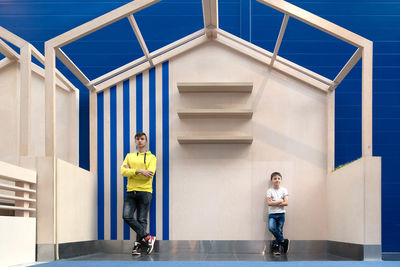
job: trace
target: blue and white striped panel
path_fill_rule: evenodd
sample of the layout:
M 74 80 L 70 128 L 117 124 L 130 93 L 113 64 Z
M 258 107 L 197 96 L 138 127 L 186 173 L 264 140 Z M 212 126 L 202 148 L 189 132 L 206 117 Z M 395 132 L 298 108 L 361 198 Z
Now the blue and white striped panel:
M 135 233 L 123 222 L 122 215 L 123 200 L 126 193 L 126 179 L 120 176 L 120 167 L 125 156 L 131 151 L 135 151 L 134 136 L 137 131 L 145 131 L 148 135 L 150 151 L 157 156 L 158 161 L 156 175 L 153 180 L 153 200 L 150 208 L 149 223 L 149 232 L 153 235 L 157 235 L 158 239 L 169 240 L 169 234 L 169 63 L 166 62 L 114 86 L 98 94 L 97 111 L 98 129 L 98 240 L 135 240 Z

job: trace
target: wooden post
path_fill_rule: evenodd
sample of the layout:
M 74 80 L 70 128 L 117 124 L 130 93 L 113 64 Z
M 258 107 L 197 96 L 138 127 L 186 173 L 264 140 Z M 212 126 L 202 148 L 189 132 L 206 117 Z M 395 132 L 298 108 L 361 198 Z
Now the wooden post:
M 365 44 L 362 53 L 362 156 L 372 156 L 372 100 L 372 86 L 373 64 L 373 42 L 369 42 Z
M 55 49 L 46 42 L 45 45 L 45 156 L 56 156 L 56 85 L 55 81 L 56 77 L 55 72 Z
M 327 95 L 327 124 L 328 122 L 327 129 L 327 169 L 328 173 L 334 170 L 335 168 L 335 91 L 329 91 Z
M 94 173 L 97 173 L 97 95 L 96 91 L 92 90 L 91 92 L 90 90 L 90 171 Z
M 31 44 L 26 44 L 21 48 L 20 65 L 20 103 L 20 119 L 19 117 L 20 125 L 20 156 L 28 156 L 30 155 L 31 119 L 31 56 Z

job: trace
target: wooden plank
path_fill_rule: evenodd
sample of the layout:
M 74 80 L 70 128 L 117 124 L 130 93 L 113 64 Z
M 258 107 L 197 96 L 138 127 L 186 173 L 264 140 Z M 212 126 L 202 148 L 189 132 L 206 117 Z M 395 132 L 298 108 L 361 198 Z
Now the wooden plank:
M 356 51 L 338 74 L 333 81 L 333 83 L 329 89 L 330 90 L 334 90 L 343 80 L 347 75 L 353 68 L 357 63 L 361 57 L 362 55 L 362 48 L 358 48 Z
M 329 34 L 335 37 L 351 44 L 358 47 L 363 47 L 368 41 L 368 40 L 344 28 L 337 25 L 318 16 L 296 6 L 285 1 L 279 0 L 257 0 L 257 1 L 286 14 L 324 32 Z
M 128 16 L 128 18 L 129 22 L 133 30 L 138 41 L 145 56 L 145 57 L 150 63 L 153 67 L 153 63 L 151 57 L 149 56 L 149 52 L 147 46 L 145 42 L 138 26 L 132 14 Z
M 31 63 L 31 70 L 35 73 L 40 76 L 44 79 L 45 77 L 45 70 L 43 68 L 32 62 Z M 59 78 L 58 80 L 58 75 L 56 81 L 58 82 L 56 83 L 58 87 L 64 90 L 69 93 L 71 92 L 71 91 L 70 87 L 67 87 Z M 77 90 L 76 87 L 75 89 Z
M 0 60 L 0 69 L 4 68 L 5 67 L 14 62 L 16 62 L 15 60 L 11 60 L 8 58 L 2 58 L 4 59 Z
M 183 82 L 181 83 L 177 83 L 177 86 L 180 93 L 227 93 L 231 92 L 244 93 L 251 93 L 253 88 L 253 82 L 217 82 L 195 83 L 191 83 Z
M 56 90 L 55 61 L 55 51 L 46 41 L 45 46 L 45 155 L 50 157 L 56 155 Z
M 16 210 L 21 211 L 36 211 L 36 209 L 34 208 L 28 208 L 18 207 L 12 206 L 0 205 L 0 211 L 1 209 L 6 210 L 14 210 L 18 211 Z
M 221 29 L 217 29 L 218 35 L 226 38 L 221 41 L 225 41 L 227 39 L 236 43 L 240 45 L 229 46 L 233 48 L 254 58 L 252 52 L 242 48 L 247 48 L 253 51 L 258 53 L 259 55 L 255 56 L 255 58 L 261 54 L 262 56 L 266 57 L 265 61 L 258 59 L 260 61 L 266 64 L 269 64 L 273 54 L 270 52 L 264 49 L 244 40 Z M 327 85 L 331 85 L 333 81 L 323 76 L 309 70 L 279 56 L 277 56 L 276 61 L 294 70 L 304 74 L 318 81 Z M 276 65 L 272 66 L 277 69 Z M 224 43 L 230 44 L 226 42 Z M 217 40 L 218 42 L 218 37 Z
M 327 169 L 328 173 L 334 170 L 335 168 L 335 91 L 329 91 L 327 95 Z
M 237 109 L 188 109 L 186 110 L 178 110 L 177 113 L 179 117 L 179 118 L 183 119 L 188 118 L 242 118 L 249 119 L 253 116 L 253 112 L 252 110 L 244 109 L 243 110 Z
M 273 66 L 274 69 L 281 72 L 310 85 L 327 93 L 329 87 L 332 83 L 332 81 L 328 84 L 322 82 L 316 78 L 321 76 L 316 74 L 301 67 L 296 64 L 292 63 L 281 63 L 281 58 L 277 57 L 275 64 Z M 233 49 L 246 55 L 264 64 L 269 64 L 270 60 L 270 56 L 265 53 L 261 53 L 255 49 L 245 46 L 238 42 L 234 41 L 230 38 L 226 38 L 224 35 L 219 35 L 216 40 L 218 42 Z M 324 80 L 328 80 L 326 77 Z
M 249 136 L 178 136 L 177 141 L 181 144 L 251 144 L 253 140 L 253 137 Z
M 173 57 L 184 52 L 194 48 L 195 47 L 202 44 L 208 40 L 204 35 L 201 37 L 197 38 L 185 43 L 184 44 L 157 57 L 153 59 L 154 66 L 168 60 Z M 96 92 L 100 92 L 116 84 L 121 81 L 123 81 L 127 79 L 152 67 L 148 61 L 138 66 L 116 76 L 102 83 L 98 84 Z
M 11 181 L 19 181 L 31 183 L 36 183 L 36 172 L 32 170 L 27 169 L 14 165 L 4 162 L 0 161 L 0 178 L 3 179 Z
M 203 14 L 204 28 L 214 27 L 217 28 L 219 27 L 218 16 L 218 0 L 203 0 L 202 3 L 203 10 Z
M 20 48 L 27 44 L 28 42 L 11 32 L 4 28 L 0 26 L 0 37 L 9 42 L 15 45 Z
M 91 85 L 96 85 L 109 79 L 130 69 L 137 66 L 141 65 L 141 64 L 146 62 L 146 57 L 142 56 L 144 57 L 142 57 L 131 62 L 99 77 L 95 79 L 90 82 Z M 152 58 L 156 57 L 165 53 L 172 49 L 173 49 L 185 43 L 197 38 L 202 35 L 204 35 L 204 29 L 203 29 L 196 32 L 176 41 L 164 47 L 152 52 L 149 56 Z
M 276 58 L 282 41 L 287 24 L 289 19 L 289 15 L 285 14 L 282 22 L 280 30 L 274 50 L 271 60 L 270 65 L 272 66 Z
M 372 89 L 373 83 L 372 84 L 373 68 L 373 45 L 371 41 L 368 45 L 363 48 L 362 55 L 362 156 L 364 157 L 368 156 L 372 156 L 373 152 L 372 145 L 372 101 L 373 93 Z
M 71 90 L 76 91 L 80 91 L 61 73 L 57 68 L 56 70 L 56 77 L 67 87 Z M 30 45 L 32 54 L 40 63 L 44 65 L 45 63 L 45 57 L 32 45 Z M 60 86 L 58 82 L 57 85 L 59 85 Z
M 154 58 L 167 52 L 186 43 L 198 38 L 203 35 L 205 35 L 205 31 L 206 30 L 202 29 L 195 32 L 176 41 L 170 44 L 152 52 L 150 55 L 151 58 Z
M 31 131 L 31 86 L 32 82 L 31 61 L 31 52 L 30 43 L 21 48 L 20 65 L 20 122 L 20 156 L 29 156 L 31 147 L 30 141 Z
M 55 49 L 56 53 L 56 55 L 69 70 L 86 86 L 89 86 L 90 82 L 89 80 L 84 74 L 73 62 L 60 48 L 56 48 L 58 49 Z
M 89 100 L 89 104 L 90 128 L 90 171 L 93 173 L 97 173 L 97 120 L 97 93 L 94 91 L 90 91 Z
M 19 58 L 19 54 L 6 43 L 1 39 L 0 40 L 0 54 L 2 54 L 6 57 L 12 60 L 18 60 Z
M 27 202 L 36 202 L 36 199 L 26 198 L 14 196 L 10 195 L 0 194 L 0 199 L 13 200 L 17 200 Z
M 143 9 L 160 1 L 161 0 L 135 0 L 94 19 L 73 29 L 58 36 L 48 41 L 50 46 L 55 48 L 64 46 L 91 33 L 107 26 L 131 14 L 133 14 Z
M 2 189 L 15 192 L 19 191 L 21 192 L 36 193 L 36 190 L 22 187 L 15 186 L 7 184 L 2 184 L 0 181 L 0 189 Z

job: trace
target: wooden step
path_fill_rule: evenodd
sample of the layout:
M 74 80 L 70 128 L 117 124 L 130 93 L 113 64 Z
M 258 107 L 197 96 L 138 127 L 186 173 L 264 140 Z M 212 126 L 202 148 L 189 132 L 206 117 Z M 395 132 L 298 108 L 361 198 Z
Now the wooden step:
M 190 83 L 182 82 L 176 84 L 180 93 L 231 93 L 229 92 L 238 93 L 251 93 L 253 88 L 253 82 L 208 82 Z
M 253 136 L 179 136 L 177 139 L 180 144 L 251 144 L 253 140 Z
M 183 119 L 188 118 L 248 118 L 248 119 L 252 117 L 253 113 L 253 111 L 246 109 L 186 109 L 184 110 L 180 110 L 176 113 L 178 113 L 179 118 Z

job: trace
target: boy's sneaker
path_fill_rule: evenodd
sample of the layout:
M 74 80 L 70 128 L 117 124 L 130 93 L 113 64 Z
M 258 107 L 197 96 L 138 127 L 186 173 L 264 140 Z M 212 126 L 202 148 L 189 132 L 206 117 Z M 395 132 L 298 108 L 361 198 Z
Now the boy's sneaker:
M 141 255 L 140 250 L 141 252 L 141 244 L 140 242 L 136 242 L 135 241 L 134 246 L 132 250 L 132 253 L 130 253 L 134 256 L 137 256 Z
M 147 235 L 144 239 L 145 244 L 146 242 L 147 248 L 147 254 L 151 254 L 154 248 L 154 245 L 156 238 L 155 236 Z
M 284 239 L 284 241 L 282 243 L 283 252 L 286 254 L 287 252 L 288 254 L 289 248 L 290 241 L 288 239 Z
M 272 253 L 275 257 L 276 256 L 280 255 L 280 248 L 279 244 L 274 244 L 272 247 Z

